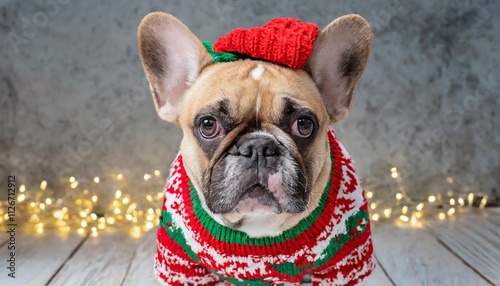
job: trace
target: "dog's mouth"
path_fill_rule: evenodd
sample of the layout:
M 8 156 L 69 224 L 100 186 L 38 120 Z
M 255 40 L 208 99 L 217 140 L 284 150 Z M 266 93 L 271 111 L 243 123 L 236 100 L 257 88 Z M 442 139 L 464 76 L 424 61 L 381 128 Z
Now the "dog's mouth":
M 265 186 L 259 183 L 258 183 L 251 186 L 244 191 L 240 197 L 237 204 L 233 210 L 233 212 L 238 213 L 254 213 L 252 214 L 261 213 L 282 213 L 282 208 L 278 201 L 274 196 L 272 192 Z

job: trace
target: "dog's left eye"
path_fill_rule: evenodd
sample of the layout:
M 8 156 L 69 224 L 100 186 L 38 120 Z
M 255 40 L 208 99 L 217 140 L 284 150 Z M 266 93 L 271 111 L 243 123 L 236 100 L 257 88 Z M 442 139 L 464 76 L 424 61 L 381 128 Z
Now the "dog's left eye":
M 207 139 L 211 139 L 217 136 L 220 132 L 220 126 L 218 122 L 215 118 L 211 117 L 205 117 L 200 121 L 199 128 L 200 133 L 203 137 Z
M 314 123 L 310 118 L 304 117 L 300 117 L 296 120 L 295 120 L 291 127 L 291 130 L 292 134 L 301 138 L 308 138 L 312 133 L 314 129 Z

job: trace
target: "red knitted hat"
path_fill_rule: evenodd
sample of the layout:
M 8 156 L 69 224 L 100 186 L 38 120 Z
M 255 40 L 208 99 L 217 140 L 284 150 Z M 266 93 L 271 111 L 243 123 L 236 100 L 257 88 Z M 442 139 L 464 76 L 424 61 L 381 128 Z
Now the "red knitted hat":
M 319 32 L 318 26 L 312 23 L 304 22 L 291 18 L 275 18 L 263 26 L 248 29 L 240 28 L 234 30 L 226 36 L 220 37 L 213 46 L 214 52 L 226 52 L 242 54 L 253 58 L 266 60 L 272 62 L 282 64 L 293 69 L 299 69 L 303 67 L 312 53 L 315 41 Z

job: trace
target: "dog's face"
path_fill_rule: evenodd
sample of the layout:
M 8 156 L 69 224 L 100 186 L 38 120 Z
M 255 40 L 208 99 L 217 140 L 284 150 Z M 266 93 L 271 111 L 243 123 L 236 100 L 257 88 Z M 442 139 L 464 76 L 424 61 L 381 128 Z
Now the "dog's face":
M 277 234 L 292 226 L 314 209 L 325 186 L 330 169 L 329 145 L 326 132 L 329 125 L 346 117 L 352 105 L 356 86 L 367 61 L 371 44 L 371 31 L 365 20 L 358 16 L 344 16 L 334 21 L 321 32 L 315 44 L 314 52 L 305 68 L 300 70 L 295 70 L 272 63 L 248 59 L 225 63 L 212 63 L 212 59 L 199 40 L 179 20 L 165 13 L 153 13 L 145 17 L 139 28 L 138 41 L 141 58 L 151 89 L 157 110 L 161 118 L 179 125 L 185 133 L 180 147 L 186 170 L 208 213 L 225 225 L 245 231 L 250 235 L 257 236 Z M 253 229 L 251 224 L 259 224 L 266 220 L 267 226 L 261 226 L 264 230 Z

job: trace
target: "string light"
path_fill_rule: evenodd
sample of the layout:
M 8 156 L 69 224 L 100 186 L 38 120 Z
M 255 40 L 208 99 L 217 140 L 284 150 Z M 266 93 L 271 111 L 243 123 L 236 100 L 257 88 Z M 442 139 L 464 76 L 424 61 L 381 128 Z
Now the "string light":
M 458 201 L 458 202 L 460 206 L 464 206 L 465 204 L 465 202 L 463 198 L 459 198 Z
M 423 209 L 424 205 L 424 203 L 419 203 L 416 207 L 417 210 L 420 211 Z
M 402 221 L 406 222 L 410 222 L 408 221 L 410 220 L 408 216 L 404 215 L 400 215 L 399 217 Z
M 446 215 L 442 212 L 440 213 L 439 213 L 438 217 L 440 220 L 444 220 L 446 217 Z
M 450 208 L 447 213 L 450 217 L 451 216 L 455 213 L 455 208 Z
M 50 228 L 56 228 L 62 232 L 74 231 L 81 235 L 86 235 L 94 237 L 110 228 L 119 228 L 128 227 L 130 236 L 139 237 L 158 224 L 161 213 L 161 204 L 164 194 L 160 190 L 164 188 L 164 181 L 159 170 L 145 173 L 138 179 L 131 178 L 126 181 L 122 173 L 108 176 L 100 174 L 89 179 L 81 178 L 80 182 L 73 175 L 61 182 L 66 191 L 64 197 L 55 197 L 52 191 L 60 187 L 55 183 L 51 183 L 49 191 L 47 180 L 41 181 L 40 188 L 30 189 L 28 193 L 26 185 L 20 185 L 16 201 L 20 203 L 18 216 L 24 218 L 27 226 L 35 233 L 43 233 Z M 468 208 L 473 207 L 484 208 L 488 202 L 488 197 L 478 193 L 468 193 L 464 195 L 454 194 L 450 188 L 444 193 L 447 197 L 442 199 L 441 193 L 430 193 L 425 200 L 416 200 L 406 195 L 401 174 L 396 167 L 392 167 L 389 172 L 393 178 L 399 178 L 392 183 L 397 185 L 397 192 L 389 192 L 389 198 L 383 198 L 384 192 L 378 190 L 376 185 L 364 194 L 369 201 L 370 217 L 373 222 L 386 221 L 397 221 L 418 226 L 421 218 L 436 216 L 441 220 L 449 219 L 457 213 L 461 207 Z M 0 207 L 0 229 L 3 230 L 3 222 L 9 219 L 8 214 L 2 212 Z M 446 182 L 450 184 L 454 183 L 453 178 L 444 178 Z M 131 192 L 129 190 L 141 190 L 140 194 Z M 111 195 L 107 195 L 111 189 Z

